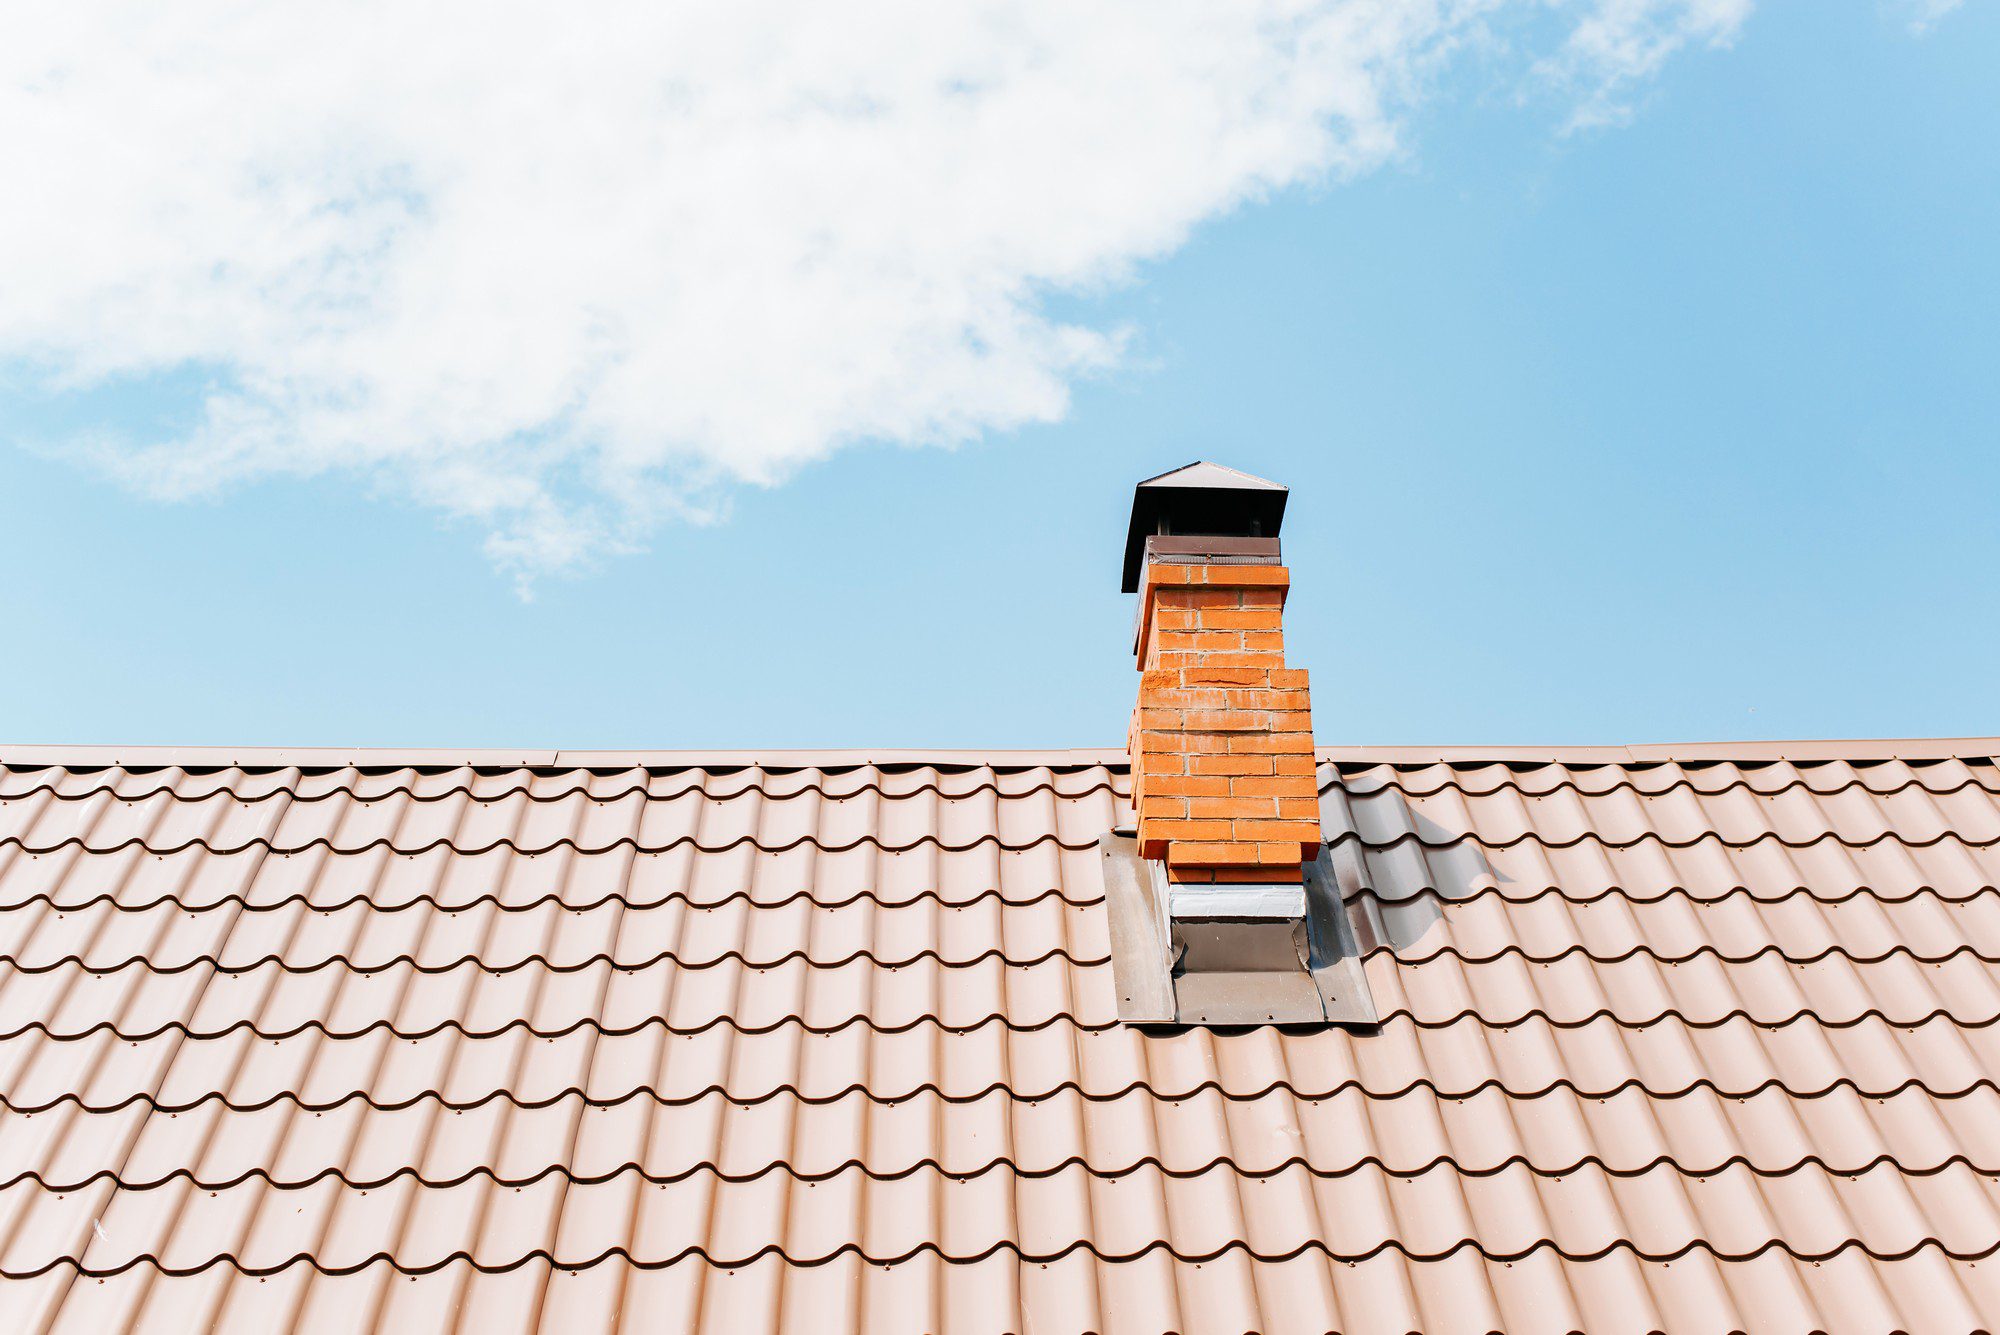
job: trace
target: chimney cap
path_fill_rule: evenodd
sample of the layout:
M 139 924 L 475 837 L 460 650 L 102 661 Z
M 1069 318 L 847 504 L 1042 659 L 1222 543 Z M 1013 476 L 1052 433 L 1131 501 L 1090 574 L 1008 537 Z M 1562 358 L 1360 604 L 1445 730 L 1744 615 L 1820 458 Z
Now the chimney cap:
M 1136 593 L 1146 538 L 1156 534 L 1277 537 L 1281 525 L 1289 488 L 1209 461 L 1198 461 L 1138 483 L 1135 492 L 1123 564 L 1123 591 Z

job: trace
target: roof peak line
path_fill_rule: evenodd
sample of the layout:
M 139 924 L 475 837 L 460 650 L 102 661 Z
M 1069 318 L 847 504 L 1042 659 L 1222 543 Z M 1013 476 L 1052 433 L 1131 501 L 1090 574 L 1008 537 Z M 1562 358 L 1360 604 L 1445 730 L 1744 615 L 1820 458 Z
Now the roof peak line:
M 523 749 L 0 744 L 0 765 L 98 767 L 602 768 L 608 767 L 822 769 L 920 765 L 1016 769 L 1127 764 L 1128 754 L 1123 747 L 1019 749 L 943 748 L 704 749 Z M 1523 763 L 1628 765 L 1676 762 L 1776 762 L 1990 760 L 2000 756 L 2000 736 L 1947 738 L 1821 739 L 1762 741 L 1540 746 L 1490 745 L 1338 745 L 1317 747 L 1317 758 L 1333 764 Z

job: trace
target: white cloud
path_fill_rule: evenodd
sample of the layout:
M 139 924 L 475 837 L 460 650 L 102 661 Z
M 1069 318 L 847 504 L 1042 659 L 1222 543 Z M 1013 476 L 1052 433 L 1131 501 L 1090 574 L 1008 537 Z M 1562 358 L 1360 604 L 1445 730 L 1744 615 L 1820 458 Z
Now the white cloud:
M 1560 82 L 1579 86 L 1584 93 L 1567 126 L 1573 130 L 1617 123 L 1629 116 L 1629 107 L 1621 98 L 1633 83 L 1653 76 L 1670 56 L 1691 42 L 1722 46 L 1732 39 L 1750 12 L 1752 0 L 1598 0 L 1583 13 L 1559 53 L 1541 63 L 1542 72 Z
M 1920 36 L 1929 32 L 1940 20 L 1960 7 L 1962 0 L 1902 0 L 1912 32 Z
M 185 373 L 212 385 L 192 428 L 170 438 L 67 441 L 134 485 L 172 496 L 273 475 L 353 474 L 483 526 L 494 561 L 523 576 L 574 567 L 635 542 L 662 519 L 701 513 L 732 483 L 769 483 L 853 440 L 941 443 L 1063 415 L 1074 378 L 1119 360 L 1121 333 L 1051 319 L 1042 298 L 1119 281 L 1237 203 L 1300 181 L 1366 170 L 1397 151 L 1397 119 L 1457 40 L 1502 16 L 1506 0 L 1164 0 L 806 3 L 404 4 L 80 3 L 16 13 L 0 52 L 0 256 L 0 354 L 43 388 Z M 1561 9 L 1546 70 L 1582 87 L 1585 119 L 1612 119 L 1620 92 L 1685 42 L 1727 40 L 1749 0 L 1593 0 Z M 1542 0 L 1516 0 L 1525 24 L 1546 35 Z

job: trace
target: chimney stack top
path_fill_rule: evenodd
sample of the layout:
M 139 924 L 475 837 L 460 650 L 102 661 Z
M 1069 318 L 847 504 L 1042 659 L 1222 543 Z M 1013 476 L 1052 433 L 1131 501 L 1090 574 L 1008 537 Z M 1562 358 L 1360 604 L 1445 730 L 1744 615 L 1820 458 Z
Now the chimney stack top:
M 1135 490 L 1123 567 L 1123 591 L 1137 592 L 1147 537 L 1162 535 L 1277 538 L 1289 492 L 1285 486 L 1217 464 L 1198 461 L 1139 483 Z

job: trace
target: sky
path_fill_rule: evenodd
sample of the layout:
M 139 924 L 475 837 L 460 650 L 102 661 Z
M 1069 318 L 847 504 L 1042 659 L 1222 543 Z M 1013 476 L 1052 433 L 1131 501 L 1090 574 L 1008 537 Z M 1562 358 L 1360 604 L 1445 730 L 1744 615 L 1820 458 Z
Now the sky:
M 614 7 L 586 34 L 503 5 L 472 26 L 391 8 L 335 31 L 285 7 L 75 7 L 0 58 L 0 523 L 13 557 L 0 590 L 0 741 L 78 743 L 579 748 L 1030 747 L 1119 745 L 1136 687 L 1118 565 L 1134 482 L 1203 457 L 1290 485 L 1288 657 L 1311 671 L 1321 744 L 1522 744 L 2000 734 L 2000 5 L 1579 0 L 1569 4 L 1276 0 L 1270 6 L 1121 5 L 861 6 L 872 22 L 817 27 L 812 6 Z

